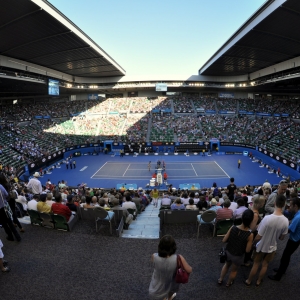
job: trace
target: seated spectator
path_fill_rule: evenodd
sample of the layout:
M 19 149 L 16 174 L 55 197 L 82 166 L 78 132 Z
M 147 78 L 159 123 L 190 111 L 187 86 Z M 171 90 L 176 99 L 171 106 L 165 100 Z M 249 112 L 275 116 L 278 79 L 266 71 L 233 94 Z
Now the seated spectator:
M 37 206 L 40 196 L 38 195 L 34 195 L 32 199 L 33 200 L 28 201 L 27 205 L 27 209 L 35 210 L 39 210 L 37 208 Z
M 50 206 L 51 209 L 52 204 L 56 202 L 52 200 L 53 198 L 53 194 L 51 193 L 47 193 L 46 199 L 46 203 Z
M 110 210 L 110 207 L 107 206 L 105 199 L 101 198 L 99 201 L 99 205 L 97 202 L 98 205 L 94 205 L 100 207 L 106 210 Z
M 241 218 L 244 211 L 248 209 L 247 208 L 245 205 L 245 202 L 243 198 L 238 198 L 237 201 L 237 205 L 238 205 L 237 209 L 233 212 L 233 218 L 238 219 L 240 219 Z
M 189 204 L 189 198 L 187 192 L 183 192 L 181 196 L 181 202 L 185 205 Z
M 196 206 L 198 207 L 200 211 L 202 210 L 206 210 L 208 208 L 208 204 L 206 200 L 205 201 L 205 196 L 200 196 L 199 201 Z
M 171 200 L 168 194 L 164 194 L 162 199 L 161 202 L 161 206 L 170 206 L 172 201 Z
M 46 201 L 47 195 L 45 194 L 41 194 L 40 196 L 40 200 L 41 201 L 37 202 L 37 210 L 42 213 L 49 213 L 47 214 L 51 213 L 51 206 L 48 205 Z M 28 202 L 34 201 L 32 200 Z
M 216 222 L 220 220 L 227 219 L 231 219 L 233 215 L 233 211 L 230 209 L 229 208 L 231 204 L 230 200 L 228 199 L 226 199 L 223 204 L 223 208 L 221 208 L 216 211 L 217 215 L 215 222 L 216 220 Z
M 28 207 L 27 206 L 27 200 L 25 196 L 24 195 L 23 191 L 19 190 L 18 191 L 18 198 L 17 196 L 16 202 L 21 203 L 23 207 L 23 210 L 26 211 L 27 211 Z M 33 204 L 32 202 L 31 204 L 31 208 L 28 209 L 30 209 L 37 210 L 36 206 L 38 199 L 37 201 L 38 197 Z
M 140 192 L 140 195 L 142 206 L 146 207 L 150 203 L 147 197 L 144 192 Z
M 85 202 L 81 201 L 84 202 L 80 205 L 84 208 L 94 208 L 93 204 L 92 206 L 91 203 L 91 197 L 85 197 Z
M 61 215 L 65 217 L 67 221 L 67 222 L 73 218 L 75 216 L 73 216 L 71 211 L 66 205 L 62 204 L 62 197 L 60 193 L 57 193 L 55 196 L 55 202 L 56 203 L 52 204 L 52 212 L 55 214 Z
M 198 208 L 194 203 L 194 199 L 190 198 L 189 200 L 189 204 L 185 206 L 187 207 L 185 207 L 186 209 L 187 210 L 198 210 Z
M 132 223 L 133 219 L 133 215 L 128 213 L 127 209 L 121 206 L 119 200 L 117 198 L 113 198 L 111 201 L 112 206 L 113 205 L 111 209 L 113 211 L 119 210 L 123 211 L 123 214 L 125 222 L 125 228 L 129 228 L 127 227 Z M 118 221 L 120 222 L 122 220 L 117 220 L 118 223 Z M 116 217 L 116 214 L 115 215 Z
M 213 199 L 210 201 L 210 206 L 209 210 L 213 210 L 216 211 L 222 207 L 218 206 L 218 203 L 216 199 L 215 198 L 211 198 Z
M 231 206 L 230 204 L 229 210 L 230 208 L 233 212 L 237 209 L 238 205 L 235 201 L 231 201 Z M 223 198 L 225 202 L 225 199 L 228 199 L 228 196 L 225 197 L 225 195 Z
M 142 200 L 139 195 L 137 191 L 136 193 L 135 191 L 134 196 L 132 199 L 133 202 L 135 203 L 138 210 L 138 211 L 142 212 L 140 211 L 144 211 L 145 207 L 145 206 L 142 202 Z
M 212 198 L 211 202 L 210 203 L 211 207 L 207 210 L 212 210 L 216 212 L 216 214 L 218 210 L 222 208 L 219 206 L 217 206 L 217 202 L 215 198 Z M 210 223 L 204 222 L 201 218 L 201 224 L 208 224 Z M 214 220 L 211 222 L 209 222 L 213 224 L 216 221 Z
M 73 195 L 68 195 L 67 197 L 67 201 L 66 205 L 71 211 L 76 213 L 77 211 L 77 206 L 74 204 Z
M 125 200 L 127 201 L 123 202 L 122 207 L 123 207 L 127 209 L 133 209 L 137 210 L 136 205 L 134 202 L 133 203 L 130 195 L 126 195 Z
M 177 198 L 171 206 L 171 210 L 185 210 L 185 205 L 181 203 L 181 199 L 179 198 Z
M 96 196 L 92 196 L 91 203 L 91 205 L 95 207 L 99 207 L 99 205 L 98 200 Z M 104 198 L 100 198 L 104 201 L 104 204 L 106 204 L 106 202 Z
M 199 194 L 197 191 L 195 194 L 194 200 L 194 204 L 196 204 L 196 206 L 199 201 Z M 192 194 L 192 193 L 191 192 L 191 194 Z

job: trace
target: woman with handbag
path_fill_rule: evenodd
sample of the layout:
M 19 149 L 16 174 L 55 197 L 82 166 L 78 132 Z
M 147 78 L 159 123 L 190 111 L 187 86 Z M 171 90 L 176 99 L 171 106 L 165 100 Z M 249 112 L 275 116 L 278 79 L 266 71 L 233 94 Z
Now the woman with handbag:
M 169 300 L 174 299 L 179 288 L 179 283 L 174 280 L 178 277 L 177 270 L 181 272 L 185 272 L 187 277 L 192 272 L 192 268 L 186 261 L 182 255 L 176 255 L 176 243 L 172 236 L 168 235 L 162 237 L 159 243 L 158 248 L 158 253 L 154 253 L 151 258 L 154 265 L 154 270 L 150 284 L 149 289 L 149 294 L 151 299 L 163 300 Z M 179 266 L 178 261 L 181 261 Z
M 0 174 L 0 223 L 4 229 L 7 235 L 6 239 L 10 241 L 14 241 L 14 235 L 17 241 L 21 241 L 21 238 L 14 225 L 12 221 L 13 217 L 13 214 L 9 205 L 7 201 L 8 193 L 5 187 L 7 182 L 5 176 L 2 174 Z
M 253 239 L 253 235 L 250 230 L 250 226 L 252 222 L 254 214 L 252 210 L 248 209 L 243 212 L 242 219 L 242 224 L 238 226 L 232 226 L 228 231 L 223 240 L 225 244 L 227 241 L 226 252 L 226 261 L 221 271 L 220 277 L 218 280 L 218 284 L 221 285 L 225 276 L 231 266 L 231 270 L 227 282 L 226 287 L 229 287 L 233 284 L 236 277 L 239 266 L 243 263 L 244 259 L 245 252 L 250 252 L 252 245 Z

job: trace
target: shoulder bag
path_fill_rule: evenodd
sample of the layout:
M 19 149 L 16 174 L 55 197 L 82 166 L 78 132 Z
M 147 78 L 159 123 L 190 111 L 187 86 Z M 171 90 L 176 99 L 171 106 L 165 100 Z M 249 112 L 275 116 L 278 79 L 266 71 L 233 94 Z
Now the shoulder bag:
M 227 259 L 227 255 L 226 252 L 225 247 L 222 247 L 219 253 L 220 261 L 220 263 L 225 263 L 226 259 Z
M 184 284 L 188 282 L 189 277 L 189 273 L 187 273 L 182 264 L 182 263 L 181 259 L 179 255 L 177 255 L 177 269 L 175 278 L 175 282 L 178 283 L 182 283 Z

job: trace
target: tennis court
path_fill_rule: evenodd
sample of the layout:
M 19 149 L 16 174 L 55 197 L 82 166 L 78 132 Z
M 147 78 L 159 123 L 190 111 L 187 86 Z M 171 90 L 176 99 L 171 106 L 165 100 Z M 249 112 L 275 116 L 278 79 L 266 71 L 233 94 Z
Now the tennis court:
M 166 172 L 168 176 L 174 179 L 177 178 L 195 178 L 193 179 L 202 178 L 229 178 L 229 176 L 219 165 L 216 161 L 199 162 L 191 161 L 193 162 L 185 161 L 181 161 L 177 162 L 169 162 L 166 166 Z M 128 179 L 151 178 L 151 176 L 155 171 L 155 166 L 153 163 L 149 172 L 148 165 L 144 163 L 140 162 L 131 162 L 133 163 L 125 162 L 120 162 L 108 161 L 103 164 L 91 178 L 94 179 L 104 178 L 106 179 L 113 178 Z

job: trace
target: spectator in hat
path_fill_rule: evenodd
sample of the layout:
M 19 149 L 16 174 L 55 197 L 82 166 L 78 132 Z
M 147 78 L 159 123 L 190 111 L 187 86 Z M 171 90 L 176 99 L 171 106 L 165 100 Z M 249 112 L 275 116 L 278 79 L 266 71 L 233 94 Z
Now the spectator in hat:
M 35 195 L 40 195 L 42 192 L 42 187 L 41 183 L 38 179 L 40 176 L 39 172 L 35 172 L 33 175 L 33 178 L 30 179 L 27 185 L 27 188 L 30 190 L 32 190 L 32 194 Z

